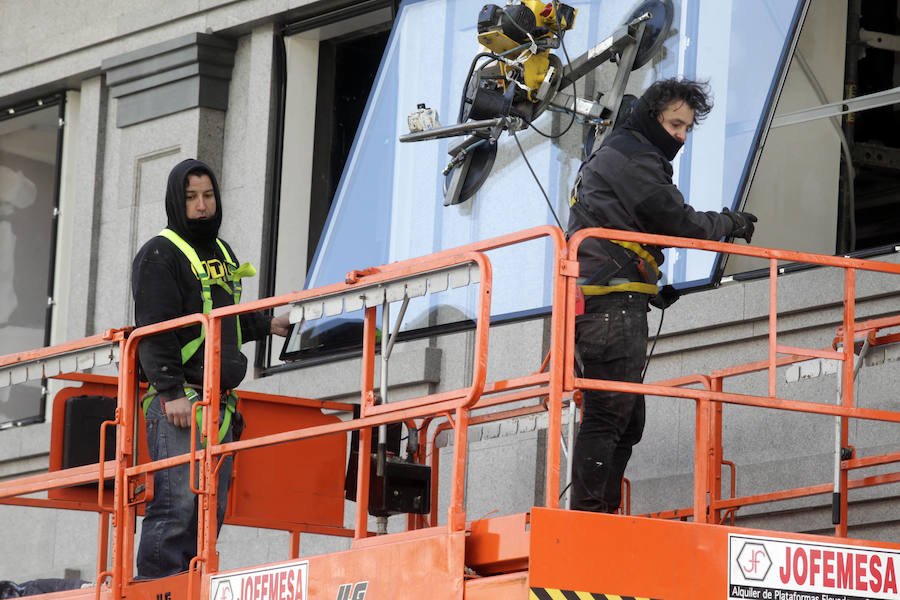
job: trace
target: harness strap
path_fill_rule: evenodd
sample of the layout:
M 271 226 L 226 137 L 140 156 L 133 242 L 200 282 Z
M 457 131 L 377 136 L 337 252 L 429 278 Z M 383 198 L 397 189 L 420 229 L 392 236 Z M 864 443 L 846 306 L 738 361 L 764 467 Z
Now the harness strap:
M 619 284 L 607 286 L 593 285 L 583 285 L 579 286 L 585 296 L 593 296 L 604 295 L 616 292 L 633 292 L 651 295 L 655 295 L 659 293 L 658 285 L 640 282 L 627 282 Z
M 245 263 L 238 267 L 221 240 L 216 237 L 216 242 L 228 266 L 224 275 L 214 278 L 210 276 L 193 247 L 171 229 L 165 228 L 158 234 L 170 241 L 185 255 L 201 285 L 202 309 L 204 314 L 209 314 L 213 307 L 211 285 L 220 285 L 232 296 L 234 304 L 239 304 L 242 290 L 241 278 L 256 275 L 256 269 L 249 263 Z M 237 395 L 232 391 L 228 391 L 226 397 L 226 412 L 219 429 L 219 443 L 223 440 L 232 420 L 232 416 L 236 409 Z M 184 365 L 195 355 L 205 339 L 205 327 L 201 326 L 200 336 L 186 343 L 181 349 L 181 361 Z M 148 392 L 142 399 L 142 410 L 146 418 L 150 404 L 157 393 L 151 385 Z M 196 391 L 188 386 L 184 386 L 185 396 L 189 398 L 192 404 L 200 399 Z M 239 317 L 236 323 L 239 350 L 242 344 L 242 335 Z M 202 407 L 197 413 L 198 428 L 202 425 Z
M 642 245 L 635 242 L 622 241 L 618 240 L 608 240 L 634 253 L 646 262 L 651 265 L 657 277 L 659 277 L 660 271 L 655 259 Z
M 218 433 L 219 443 L 224 439 L 232 420 L 232 416 L 236 411 L 236 403 L 238 399 L 236 393 L 232 390 L 226 391 L 226 399 L 225 414 L 222 420 Z M 142 398 L 142 411 L 146 419 L 146 417 L 151 403 L 158 393 L 151 385 L 147 393 Z M 185 395 L 192 404 L 200 400 L 200 397 L 192 387 L 184 386 Z M 197 412 L 197 423 L 198 429 L 202 429 L 203 406 Z
M 585 296 L 592 295 L 603 295 L 616 292 L 636 292 L 651 295 L 659 294 L 659 288 L 655 283 L 637 282 L 630 281 L 613 285 L 583 285 L 579 286 Z M 658 265 L 653 255 L 649 252 L 639 243 L 619 240 L 605 240 L 623 248 L 633 253 L 643 261 L 651 266 L 658 281 L 660 273 Z M 580 168 L 568 203 L 573 211 L 583 210 L 580 199 L 582 180 L 582 169 Z M 582 211 L 581 215 L 587 219 L 589 223 L 594 221 L 586 211 Z M 638 268 L 643 272 L 643 268 L 639 264 Z M 586 160 L 581 167 L 587 162 Z
M 596 296 L 619 292 L 633 292 L 645 294 L 653 296 L 659 293 L 659 287 L 653 283 L 627 281 L 611 285 L 601 285 L 579 284 L 579 287 L 585 296 Z M 637 243 L 617 240 L 607 240 L 635 254 L 642 260 L 651 266 L 657 278 L 659 277 L 659 268 L 653 256 L 641 245 Z
M 185 255 L 201 284 L 201 293 L 203 304 L 203 314 L 210 314 L 212 307 L 211 285 L 218 285 L 224 288 L 233 298 L 234 304 L 239 304 L 242 290 L 241 278 L 256 275 L 256 270 L 251 263 L 244 263 L 239 268 L 220 239 L 216 238 L 216 242 L 230 268 L 222 277 L 211 278 L 193 247 L 171 229 L 166 228 L 161 231 L 159 235 L 169 240 Z M 205 338 L 205 327 L 201 326 L 201 334 L 181 348 L 182 364 L 186 363 L 199 349 Z M 238 350 L 242 345 L 242 334 L 240 321 L 237 317 Z M 231 282 L 231 286 L 226 282 Z

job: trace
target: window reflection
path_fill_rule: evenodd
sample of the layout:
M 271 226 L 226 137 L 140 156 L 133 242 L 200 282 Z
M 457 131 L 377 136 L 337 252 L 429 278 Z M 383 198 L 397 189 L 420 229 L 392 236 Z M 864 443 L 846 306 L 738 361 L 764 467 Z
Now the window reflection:
M 20 116 L 0 121 L 0 355 L 44 346 L 52 228 L 51 217 L 55 203 L 56 155 L 58 128 L 58 107 L 54 106 Z M 0 388 L 0 426 L 41 418 L 43 413 L 40 382 Z
M 476 20 L 484 0 L 407 0 L 401 6 L 367 108 L 307 280 L 307 288 L 342 280 L 347 271 L 409 258 L 555 221 L 511 137 L 502 135 L 491 175 L 471 200 L 444 208 L 441 171 L 449 160 L 447 149 L 461 138 L 401 144 L 397 137 L 409 132 L 406 117 L 421 102 L 438 111 L 442 124 L 454 124 L 470 59 L 478 52 Z M 675 0 L 672 32 L 659 55 L 631 75 L 626 92 L 639 95 L 653 80 L 678 75 L 709 81 L 717 105 L 705 123 L 697 129 L 674 164 L 676 181 L 691 204 L 699 210 L 719 210 L 724 206 L 735 207 L 778 76 L 779 69 L 795 28 L 802 1 L 765 0 L 760 2 Z M 570 122 L 570 115 L 547 111 L 527 130 L 517 135 L 561 222 L 566 223 L 569 192 L 582 159 L 584 128 L 579 122 L 556 138 Z M 537 241 L 523 247 L 490 252 L 494 270 L 493 316 L 506 316 L 541 310 L 549 304 L 551 291 L 545 275 L 551 272 L 551 253 L 547 242 Z M 615 32 L 634 7 L 634 1 L 566 2 L 578 10 L 574 28 L 565 35 L 565 51 L 573 59 Z M 461 289 L 411 301 L 403 326 L 404 330 L 439 325 L 473 315 L 473 292 Z M 708 285 L 713 274 L 715 255 L 693 251 L 670 251 L 664 269 L 668 282 L 686 285 Z M 610 87 L 616 68 L 607 63 L 576 83 L 574 93 L 589 99 Z M 565 63 L 563 49 L 555 51 Z

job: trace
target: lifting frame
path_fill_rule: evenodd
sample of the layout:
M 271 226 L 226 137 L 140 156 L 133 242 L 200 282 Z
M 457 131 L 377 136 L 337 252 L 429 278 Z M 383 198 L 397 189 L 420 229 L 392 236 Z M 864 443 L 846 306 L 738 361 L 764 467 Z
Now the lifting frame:
M 849 418 L 900 423 L 900 412 L 860 408 L 854 405 L 853 384 L 856 342 L 870 346 L 900 341 L 900 333 L 878 334 L 900 324 L 900 315 L 860 322 L 855 319 L 855 284 L 857 270 L 900 275 L 899 264 L 602 229 L 583 230 L 567 241 L 559 228 L 544 226 L 385 266 L 348 273 L 345 282 L 215 310 L 141 328 L 115 330 L 62 345 L 0 357 L 0 386 L 53 375 L 112 391 L 118 399 L 115 421 L 102 424 L 100 463 L 0 482 L 0 504 L 97 511 L 99 517 L 97 586 L 52 594 L 60 598 L 154 598 L 164 591 L 179 600 L 225 599 L 211 586 L 219 575 L 215 520 L 217 465 L 224 456 L 352 431 L 360 432 L 355 530 L 304 523 L 301 515 L 290 522 L 259 515 L 242 523 L 291 531 L 290 556 L 298 559 L 300 532 L 327 533 L 352 537 L 350 551 L 307 557 L 304 569 L 309 598 L 361 597 L 506 598 L 545 597 L 548 589 L 657 598 L 727 598 L 730 537 L 751 531 L 734 527 L 734 513 L 742 506 L 832 492 L 832 483 L 734 498 L 734 464 L 724 460 L 722 446 L 722 406 L 732 404 L 834 416 L 840 423 L 840 447 L 849 447 Z M 208 443 L 205 450 L 157 462 L 141 462 L 135 436 L 140 437 L 136 352 L 140 340 L 155 333 L 197 323 L 206 327 L 204 399 L 203 431 L 192 420 L 192 435 L 217 440 L 218 398 L 220 325 L 222 317 L 290 305 L 292 322 L 364 308 L 360 417 L 267 434 L 226 444 Z M 578 245 L 589 236 L 758 257 L 770 260 L 768 359 L 704 374 L 647 384 L 580 379 L 574 376 L 574 312 Z M 579 398 L 578 389 L 606 389 L 693 400 L 696 406 L 693 505 L 639 518 L 623 515 L 599 515 L 560 510 L 562 408 Z M 377 307 L 452 285 L 478 285 L 472 383 L 467 387 L 413 399 L 377 404 L 374 374 Z M 485 251 L 543 238 L 553 245 L 551 336 L 549 357 L 538 373 L 503 381 L 486 382 L 492 272 Z M 546 506 L 527 513 L 467 522 L 463 499 L 469 425 L 547 411 Z M 187 462 L 200 478 L 195 492 L 201 496 L 197 554 L 188 573 L 154 581 L 135 581 L 132 571 L 135 521 L 142 498 L 137 490 L 153 471 Z M 373 536 L 366 529 L 372 427 L 400 421 L 415 424 L 419 437 L 419 461 L 432 457 L 432 514 L 408 516 L 408 532 Z M 832 348 L 810 349 L 781 345 L 776 341 L 778 260 L 841 268 L 844 273 L 843 321 Z M 838 404 L 803 402 L 775 397 L 776 368 L 812 358 L 840 361 L 841 396 Z M 900 481 L 900 472 L 849 480 L 850 470 L 900 462 L 900 452 L 839 461 L 839 519 L 833 538 L 773 532 L 754 532 L 787 543 L 847 544 L 847 490 Z M 433 437 L 447 428 L 453 431 L 450 499 L 445 526 L 437 523 L 438 454 Z M 757 371 L 768 372 L 768 395 L 758 396 L 723 391 L 726 378 Z M 94 482 L 97 486 L 96 500 L 54 499 L 53 491 Z M 273 400 L 321 410 L 348 411 L 347 403 L 282 398 Z M 900 545 L 853 540 L 851 548 L 894 553 L 900 565 Z M 116 461 L 103 461 L 105 427 L 117 425 Z M 118 379 L 74 372 L 119 360 Z M 473 410 L 536 398 L 536 404 L 488 414 L 470 415 Z M 723 464 L 731 467 L 732 497 L 721 497 Z M 350 596 L 349 582 L 364 582 L 361 596 Z M 102 480 L 115 480 L 111 505 Z M 25 496 L 49 490 L 48 498 Z

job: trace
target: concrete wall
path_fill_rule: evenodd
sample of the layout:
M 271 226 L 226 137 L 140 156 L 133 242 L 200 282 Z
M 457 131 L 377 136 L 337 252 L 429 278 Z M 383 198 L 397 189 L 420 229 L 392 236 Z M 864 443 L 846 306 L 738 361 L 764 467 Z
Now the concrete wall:
M 81 2 L 77 14 L 43 3 L 13 0 L 0 4 L 0 108 L 54 89 L 69 89 L 74 127 L 68 129 L 61 221 L 71 234 L 61 252 L 57 284 L 68 292 L 65 304 L 58 307 L 54 340 L 72 339 L 132 321 L 127 273 L 136 248 L 164 225 L 164 178 L 172 164 L 188 156 L 203 158 L 220 171 L 224 210 L 223 237 L 233 242 L 242 259 L 260 265 L 266 236 L 265 197 L 271 188 L 272 41 L 277 25 L 306 8 L 309 2 L 245 1 L 149 2 Z M 120 128 L 117 118 L 118 100 L 109 95 L 102 61 L 198 32 L 224 36 L 235 41 L 233 65 L 226 111 L 201 106 Z M 667 311 L 647 382 L 696 373 L 766 357 L 768 282 L 762 280 L 727 284 L 718 289 L 688 295 Z M 726 458 L 737 463 L 738 495 L 828 481 L 830 478 L 833 419 L 725 407 Z M 476 426 L 469 433 L 470 464 L 466 474 L 469 518 L 523 511 L 544 501 L 546 415 Z M 0 548 L 0 579 L 62 577 L 68 569 L 92 580 L 95 571 L 96 515 L 0 506 L 5 540 L 17 540 Z M 690 505 L 695 411 L 691 401 L 648 397 L 648 426 L 627 473 L 632 482 L 632 512 L 646 512 Z M 473 342 L 471 331 L 398 344 L 391 362 L 391 394 L 395 400 L 467 386 L 471 379 Z M 781 344 L 828 347 L 840 322 L 840 274 L 823 268 L 786 275 L 779 279 Z M 354 400 L 359 394 L 359 358 L 306 367 L 263 379 L 248 378 L 245 388 L 298 396 Z M 495 327 L 491 333 L 488 380 L 497 380 L 536 372 L 549 347 L 549 329 L 543 318 Z M 826 531 L 831 528 L 826 496 L 740 510 L 739 523 L 799 531 Z M 288 558 L 288 535 L 241 527 L 225 527 L 219 545 L 223 569 Z M 49 423 L 0 432 L 0 478 L 46 470 Z M 895 517 L 886 513 L 898 490 L 893 485 L 852 493 L 851 531 L 862 536 L 885 539 L 897 535 Z M 890 347 L 873 353 L 861 370 L 857 391 L 860 406 L 892 408 L 899 353 Z M 815 362 L 779 371 L 777 395 L 799 400 L 834 401 L 836 384 L 833 366 Z M 897 281 L 859 275 L 858 314 L 868 318 L 896 311 Z M 860 455 L 890 448 L 897 430 L 884 424 L 853 424 L 852 441 Z M 811 198 L 832 188 L 827 183 L 837 177 L 833 140 L 823 145 L 810 167 L 832 179 L 816 179 L 826 190 L 808 191 Z M 347 548 L 347 540 L 305 534 L 301 539 L 301 554 Z M 436 450 L 443 459 L 440 519 L 446 519 L 450 435 L 439 436 Z M 766 389 L 765 376 L 741 376 L 726 384 L 726 391 L 761 393 Z M 843 60 L 816 66 L 819 77 L 831 81 Z M 246 286 L 245 299 L 257 297 L 255 286 Z M 390 529 L 402 527 L 402 518 L 391 518 Z M 314 125 L 293 124 L 301 135 Z M 345 511 L 348 526 L 352 524 L 353 504 Z M 659 322 L 656 310 L 651 314 L 651 332 Z M 315 55 L 307 43 L 297 51 Z M 836 46 L 826 37 L 829 58 Z M 838 1 L 833 14 L 840 15 L 844 4 Z M 836 32 L 840 23 L 825 19 Z

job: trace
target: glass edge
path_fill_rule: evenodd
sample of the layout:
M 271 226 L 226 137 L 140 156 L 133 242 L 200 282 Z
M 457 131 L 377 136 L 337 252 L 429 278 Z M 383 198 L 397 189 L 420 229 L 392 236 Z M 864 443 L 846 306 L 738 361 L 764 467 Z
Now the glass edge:
M 404 11 L 407 6 L 420 0 L 403 0 L 398 8 L 391 25 L 391 30 L 373 83 L 372 90 L 367 98 L 365 107 L 348 154 L 347 159 L 328 212 L 324 226 L 311 261 L 304 283 L 304 289 L 308 289 L 312 276 L 316 269 L 323 247 L 323 243 L 332 224 L 333 215 L 339 203 L 337 201 L 343 192 L 347 182 L 348 171 L 351 166 L 361 140 L 361 136 L 364 130 L 374 106 L 374 97 L 380 81 L 385 73 L 385 66 L 389 55 L 398 35 L 396 26 L 401 20 Z
M 738 210 L 745 205 L 753 179 L 757 170 L 761 155 L 776 107 L 785 83 L 788 69 L 799 39 L 811 0 L 798 0 L 792 22 L 792 31 L 783 48 L 778 67 L 777 76 L 770 86 L 763 118 L 758 123 L 751 148 L 746 159 L 740 182 L 731 203 L 731 210 Z M 717 254 L 714 260 L 708 284 L 702 288 L 718 287 L 724 274 L 728 259 L 727 255 Z

